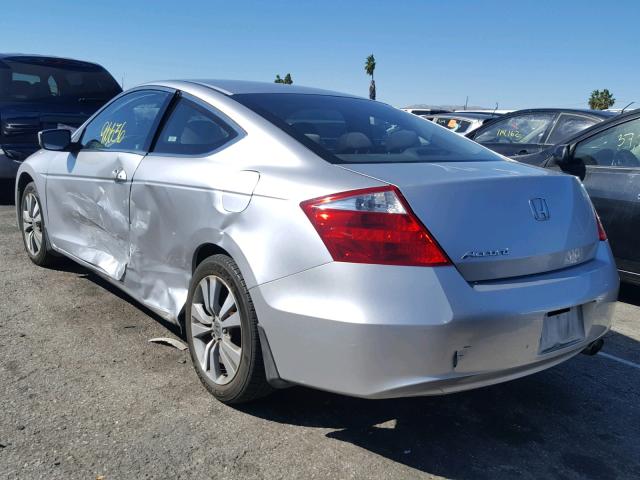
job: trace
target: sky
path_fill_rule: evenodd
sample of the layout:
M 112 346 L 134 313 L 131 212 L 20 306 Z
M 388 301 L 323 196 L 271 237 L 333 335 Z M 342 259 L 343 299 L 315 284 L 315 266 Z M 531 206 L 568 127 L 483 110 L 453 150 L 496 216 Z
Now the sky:
M 21 2 L 3 2 L 0 18 L 0 51 L 5 52 L 34 53 L 75 58 L 100 63 L 128 88 L 144 82 L 165 79 L 216 78 L 273 81 L 276 74 L 292 73 L 294 83 L 367 96 L 369 80 L 363 69 L 366 56 L 373 53 L 378 63 L 375 72 L 378 100 L 400 107 L 412 104 L 464 104 L 468 95 L 470 105 L 510 109 L 548 106 L 586 108 L 591 90 L 608 88 L 616 98 L 616 108 L 640 99 L 640 39 L 637 34 L 640 6 L 637 0 L 604 1 L 582 0 L 456 1 L 416 0 L 219 1 L 215 0 L 151 1 L 119 0 L 78 2 L 67 0 L 49 1 L 32 0 Z

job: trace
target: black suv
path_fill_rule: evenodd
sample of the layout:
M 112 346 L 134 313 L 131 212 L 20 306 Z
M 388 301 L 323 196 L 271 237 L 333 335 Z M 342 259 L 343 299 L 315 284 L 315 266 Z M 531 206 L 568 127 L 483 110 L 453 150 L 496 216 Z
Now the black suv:
M 69 59 L 31 55 L 0 54 L 0 179 L 14 179 L 20 163 L 39 148 L 37 134 L 41 130 L 55 128 L 67 128 L 72 130 L 78 127 L 106 102 L 123 90 L 105 69 L 97 64 Z

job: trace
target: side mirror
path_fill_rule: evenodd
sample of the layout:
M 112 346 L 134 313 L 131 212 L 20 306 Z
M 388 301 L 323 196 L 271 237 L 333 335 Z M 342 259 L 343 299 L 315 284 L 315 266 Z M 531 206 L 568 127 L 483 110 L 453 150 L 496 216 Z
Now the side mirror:
M 551 164 L 554 164 L 560 168 L 563 172 L 576 176 L 582 181 L 583 181 L 586 175 L 586 167 L 582 161 L 573 157 L 571 153 L 570 145 L 563 144 L 561 145 L 557 145 L 554 149 L 551 158 Z
M 552 160 L 557 166 L 561 167 L 569 165 L 571 162 L 571 158 L 569 146 L 570 145 L 562 144 L 556 146 L 553 151 L 552 156 Z
M 71 138 L 71 131 L 64 129 L 51 129 L 38 132 L 38 139 L 40 147 L 46 150 L 57 151 L 71 151 L 75 150 L 75 144 L 72 143 Z

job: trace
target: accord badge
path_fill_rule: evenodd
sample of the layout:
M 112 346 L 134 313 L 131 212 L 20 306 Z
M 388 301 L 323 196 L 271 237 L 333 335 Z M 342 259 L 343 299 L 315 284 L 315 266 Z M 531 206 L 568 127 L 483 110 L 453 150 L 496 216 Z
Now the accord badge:
M 509 248 L 505 248 L 503 249 L 479 251 L 474 250 L 466 252 L 462 257 L 462 260 L 469 258 L 478 258 L 500 256 L 504 256 L 509 255 Z

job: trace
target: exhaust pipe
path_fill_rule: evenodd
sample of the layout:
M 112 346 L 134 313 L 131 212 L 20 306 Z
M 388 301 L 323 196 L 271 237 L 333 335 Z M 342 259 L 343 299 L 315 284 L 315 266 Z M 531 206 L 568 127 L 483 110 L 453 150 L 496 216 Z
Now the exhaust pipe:
M 604 344 L 604 339 L 600 338 L 595 341 L 591 343 L 581 351 L 581 353 L 592 356 L 597 354 L 602 348 Z

